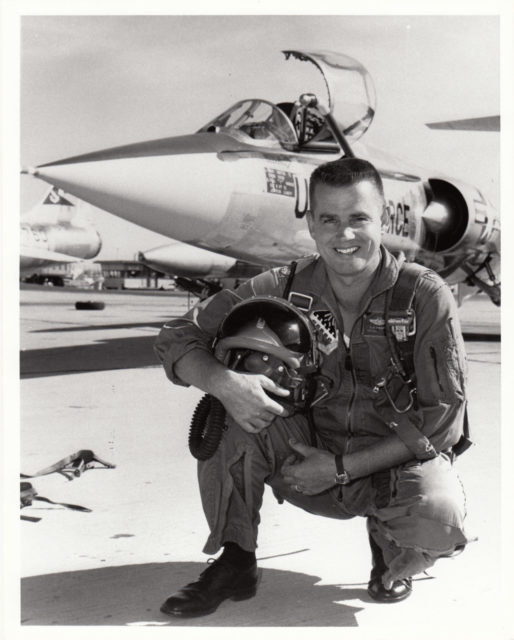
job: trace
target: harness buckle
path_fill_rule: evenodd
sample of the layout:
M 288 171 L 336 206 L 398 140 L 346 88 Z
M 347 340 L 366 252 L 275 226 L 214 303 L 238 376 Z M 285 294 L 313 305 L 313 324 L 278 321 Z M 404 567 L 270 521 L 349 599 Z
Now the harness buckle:
M 416 316 L 413 309 L 409 309 L 401 316 L 388 317 L 389 328 L 399 343 L 407 342 L 409 337 L 416 335 Z
M 311 296 L 293 291 L 291 291 L 287 297 L 287 301 L 291 303 L 297 307 L 301 310 L 305 312 L 310 312 L 313 302 L 313 297 Z
M 417 324 L 416 323 L 416 315 L 413 309 L 409 309 L 407 313 L 410 319 L 410 327 L 407 335 L 410 337 L 414 336 L 416 333 Z
M 379 393 L 380 389 L 386 386 L 386 380 L 385 378 L 381 378 L 375 385 L 372 390 L 375 394 Z

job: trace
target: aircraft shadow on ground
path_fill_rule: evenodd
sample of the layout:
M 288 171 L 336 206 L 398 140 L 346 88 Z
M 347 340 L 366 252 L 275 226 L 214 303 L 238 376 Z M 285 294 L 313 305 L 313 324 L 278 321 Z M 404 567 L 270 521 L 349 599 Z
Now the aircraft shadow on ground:
M 90 344 L 40 349 L 25 350 L 20 352 L 20 375 L 22 379 L 27 378 L 69 374 L 84 372 L 144 367 L 158 365 L 159 361 L 154 353 L 153 348 L 156 336 L 153 334 L 148 336 L 110 339 Z
M 255 598 L 240 602 L 224 601 L 215 613 L 204 617 L 184 619 L 167 616 L 159 611 L 160 604 L 172 593 L 195 579 L 204 568 L 205 564 L 190 562 L 177 562 L 121 566 L 27 577 L 21 580 L 21 625 L 28 625 L 187 626 L 216 627 L 239 626 L 327 626 L 358 627 L 356 615 L 363 608 L 344 604 L 343 600 L 360 600 L 364 603 L 371 602 L 364 588 L 348 587 L 333 585 L 317 585 L 318 577 L 302 573 L 271 569 L 261 569 L 261 581 Z
M 162 321 L 144 322 L 140 322 L 134 323 L 126 322 L 114 324 L 114 323 L 88 325 L 79 325 L 64 327 L 38 329 L 30 332 L 34 334 L 45 333 L 60 333 L 79 332 L 101 330 L 132 329 L 139 328 L 155 328 L 160 329 L 166 321 L 180 316 L 168 315 L 166 316 L 162 316 Z
M 485 333 L 475 332 L 463 331 L 463 337 L 465 341 L 488 342 L 501 342 L 501 335 L 499 331 L 495 333 Z
M 24 350 L 20 352 L 20 375 L 22 379 L 27 378 L 69 374 L 85 372 L 145 367 L 160 364 L 153 350 L 156 334 L 146 336 L 109 339 L 89 344 L 39 349 Z M 489 336 L 482 336 L 473 340 L 491 340 Z M 155 326 L 146 324 L 145 326 Z

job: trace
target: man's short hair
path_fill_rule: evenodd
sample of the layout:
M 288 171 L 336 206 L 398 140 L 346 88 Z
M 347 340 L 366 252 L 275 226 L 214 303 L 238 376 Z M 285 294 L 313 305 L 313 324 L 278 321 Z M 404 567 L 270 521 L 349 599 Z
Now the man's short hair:
M 347 187 L 362 182 L 367 181 L 373 184 L 382 198 L 384 197 L 384 192 L 382 180 L 376 168 L 369 162 L 365 160 L 357 158 L 342 158 L 337 160 L 325 163 L 317 167 L 311 175 L 309 187 L 310 206 L 312 211 L 315 188 L 318 184 L 324 184 L 333 187 Z

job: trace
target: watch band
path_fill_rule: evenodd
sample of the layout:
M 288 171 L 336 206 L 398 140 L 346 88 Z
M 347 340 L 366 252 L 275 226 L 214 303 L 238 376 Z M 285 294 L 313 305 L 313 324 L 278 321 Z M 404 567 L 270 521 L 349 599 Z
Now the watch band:
M 335 454 L 336 473 L 335 478 L 335 483 L 341 485 L 345 485 L 350 483 L 351 479 L 347 471 L 345 471 L 343 463 L 343 454 Z

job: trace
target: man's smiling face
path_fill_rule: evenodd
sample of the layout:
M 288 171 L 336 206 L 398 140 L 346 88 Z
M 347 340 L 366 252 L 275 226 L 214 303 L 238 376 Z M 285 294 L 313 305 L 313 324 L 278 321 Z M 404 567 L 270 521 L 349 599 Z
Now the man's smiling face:
M 324 184 L 316 184 L 308 220 L 309 230 L 326 265 L 327 270 L 334 275 L 351 278 L 361 275 L 366 276 L 374 272 L 379 262 L 379 247 L 381 242 L 382 228 L 383 198 L 372 183 L 367 180 L 346 186 L 331 186 Z

